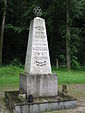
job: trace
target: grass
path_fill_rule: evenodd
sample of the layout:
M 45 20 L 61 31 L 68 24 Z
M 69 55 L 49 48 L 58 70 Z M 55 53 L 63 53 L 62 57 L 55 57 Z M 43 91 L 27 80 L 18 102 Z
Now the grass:
M 24 71 L 24 69 L 17 66 L 7 65 L 9 66 L 0 66 L 0 89 L 4 87 L 11 87 L 15 86 L 18 87 L 19 85 L 19 73 L 23 73 Z M 57 73 L 58 77 L 58 80 L 59 84 L 65 84 L 63 83 L 68 84 L 84 84 L 85 82 L 85 72 L 83 69 L 82 71 L 80 70 L 73 71 L 72 69 L 72 71 L 68 71 L 65 69 L 57 69 L 59 70 L 53 69 L 54 74 L 55 73 Z
M 59 84 L 64 84 L 62 83 L 69 84 L 84 84 L 85 82 L 85 70 L 80 69 L 82 70 L 73 70 L 69 71 L 65 69 L 57 69 L 59 70 L 53 69 L 53 71 L 55 74 L 56 72 L 58 76 L 58 80 Z
M 7 87 L 13 86 L 11 87 L 15 86 L 18 87 L 19 83 L 19 73 L 22 72 L 23 74 L 23 69 L 17 66 L 14 66 L 10 65 L 8 66 L 4 66 L 0 67 L 0 88 Z

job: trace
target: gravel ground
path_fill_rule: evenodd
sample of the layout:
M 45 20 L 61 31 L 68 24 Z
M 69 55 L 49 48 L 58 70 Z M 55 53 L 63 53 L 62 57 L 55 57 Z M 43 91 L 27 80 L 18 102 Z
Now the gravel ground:
M 71 109 L 63 110 L 52 112 L 50 113 L 85 113 L 85 84 L 79 84 L 73 85 L 75 84 L 69 84 L 68 86 L 67 84 L 68 90 L 69 95 L 70 95 L 78 99 L 78 105 L 75 109 Z M 4 101 L 4 91 L 9 90 L 16 90 L 16 88 L 6 88 L 2 89 L 1 87 L 0 92 L 0 113 L 10 113 L 8 109 L 6 107 Z M 61 86 L 59 86 L 59 90 L 61 90 Z

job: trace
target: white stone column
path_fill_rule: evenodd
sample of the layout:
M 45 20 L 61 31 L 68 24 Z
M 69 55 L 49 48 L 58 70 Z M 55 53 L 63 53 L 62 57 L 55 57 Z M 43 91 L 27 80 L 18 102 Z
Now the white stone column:
M 31 23 L 30 25 L 29 36 L 27 50 L 25 64 L 25 71 L 26 73 L 35 74 L 49 74 L 53 73 L 51 71 L 51 67 L 49 53 L 48 45 L 47 36 L 45 22 L 45 20 L 39 17 L 36 17 Z

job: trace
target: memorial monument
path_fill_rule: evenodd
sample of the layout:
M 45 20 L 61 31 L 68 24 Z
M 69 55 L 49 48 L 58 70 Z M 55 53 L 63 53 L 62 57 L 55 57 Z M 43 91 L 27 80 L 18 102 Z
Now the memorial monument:
M 24 76 L 22 75 L 20 75 L 20 90 L 24 90 L 22 91 L 27 94 L 27 98 L 29 95 L 33 95 L 33 97 L 37 97 L 41 96 L 45 97 L 46 96 L 56 96 L 58 95 L 58 91 L 57 76 L 56 74 L 52 74 L 50 60 L 48 44 L 47 37 L 45 22 L 45 20 L 39 17 L 38 17 L 41 13 L 41 9 L 38 7 L 37 6 L 34 10 L 35 13 L 37 17 L 36 17 L 31 21 L 30 25 L 29 34 L 27 50 L 25 64 L 25 72 Z
M 45 22 L 45 20 L 44 19 L 39 17 L 42 13 L 42 11 L 40 7 L 35 7 L 34 10 L 36 17 L 31 21 L 30 26 L 29 32 L 27 49 L 25 63 L 25 67 L 24 74 L 20 74 L 19 81 L 19 91 L 5 92 L 5 99 L 8 106 L 11 112 L 18 113 L 39 113 L 51 111 L 75 107 L 77 104 L 77 99 L 74 98 L 68 95 L 61 92 L 60 94 L 58 91 L 58 80 L 57 75 L 52 73 L 51 68 L 49 52 L 47 37 Z

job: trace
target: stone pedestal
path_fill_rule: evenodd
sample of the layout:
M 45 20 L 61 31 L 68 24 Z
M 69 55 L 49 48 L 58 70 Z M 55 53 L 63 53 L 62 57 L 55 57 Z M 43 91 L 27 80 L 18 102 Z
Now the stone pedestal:
M 57 75 L 55 74 L 41 74 L 43 75 L 39 74 L 34 75 L 32 74 L 23 74 L 25 75 L 21 74 L 20 75 L 20 80 L 19 89 L 25 91 L 23 92 L 27 94 L 27 98 L 29 94 L 30 95 L 33 95 L 33 97 L 44 97 L 57 96 L 58 95 L 58 91 L 57 93 L 58 90 L 57 77 Z

